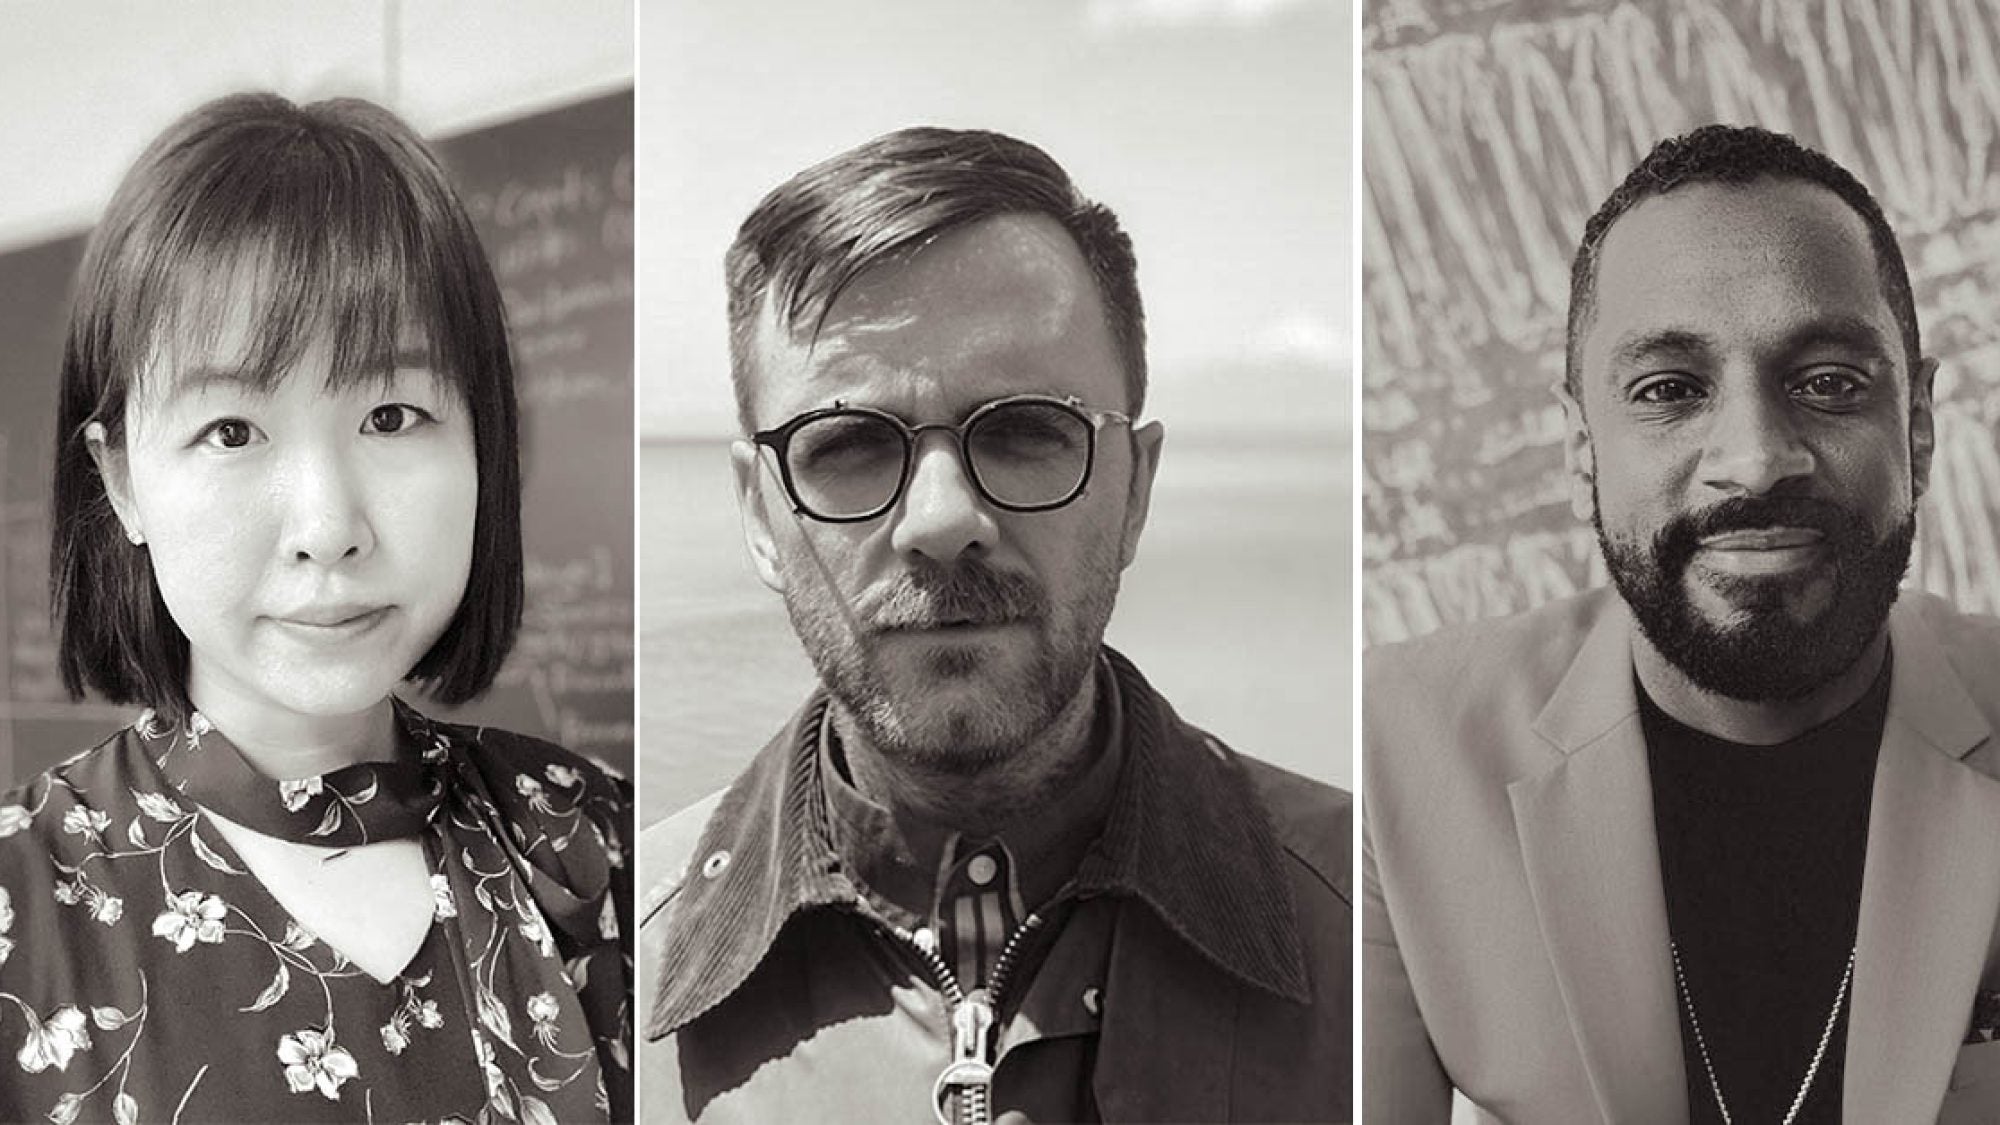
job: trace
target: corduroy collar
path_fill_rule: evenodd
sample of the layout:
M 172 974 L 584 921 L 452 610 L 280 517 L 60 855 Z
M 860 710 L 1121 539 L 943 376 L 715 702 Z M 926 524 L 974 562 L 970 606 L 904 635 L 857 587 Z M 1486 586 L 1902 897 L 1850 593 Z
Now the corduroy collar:
M 910 814 L 902 817 L 858 790 L 835 763 L 839 739 L 830 720 L 821 724 L 819 764 L 835 846 L 851 876 L 885 919 L 912 929 L 930 924 L 932 913 L 947 895 L 953 850 L 962 838 L 953 827 Z M 1123 706 L 1108 659 L 1100 656 L 1093 670 L 1102 722 L 1092 723 L 1093 759 L 1056 792 L 990 838 L 1005 851 L 1024 909 L 1039 909 L 1068 885 L 1082 859 L 1102 835 L 1115 796 L 1124 755 Z M 974 837 L 968 845 L 980 846 L 986 839 Z
M 1111 894 L 1141 901 L 1217 968 L 1253 986 L 1303 1005 L 1311 994 L 1281 846 L 1241 764 L 1218 741 L 1183 722 L 1125 658 L 1106 648 L 1124 710 L 1125 758 L 1102 837 L 1081 862 L 1070 893 L 1077 898 Z M 826 697 L 817 693 L 777 738 L 763 749 L 728 791 L 704 830 L 669 912 L 647 1038 L 660 1039 L 714 1008 L 747 980 L 792 915 L 816 908 L 856 908 L 860 897 L 835 856 L 819 770 L 818 732 Z

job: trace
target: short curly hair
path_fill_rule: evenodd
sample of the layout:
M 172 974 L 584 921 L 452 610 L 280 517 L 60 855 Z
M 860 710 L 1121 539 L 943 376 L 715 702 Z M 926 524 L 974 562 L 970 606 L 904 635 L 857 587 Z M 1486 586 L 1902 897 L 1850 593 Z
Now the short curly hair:
M 754 336 L 757 313 L 769 299 L 782 327 L 810 324 L 816 332 L 845 288 L 871 267 L 897 260 L 945 233 L 1003 213 L 1042 214 L 1054 219 L 1074 241 L 1094 280 L 1127 381 L 1127 410 L 1136 415 L 1143 406 L 1146 384 L 1145 330 L 1132 243 L 1112 209 L 1083 195 L 1060 164 L 1036 145 L 992 131 L 912 127 L 888 133 L 805 169 L 770 192 L 747 217 L 726 257 L 732 379 L 740 422 L 746 433 L 753 430 Z
M 1580 351 L 1595 312 L 1595 288 L 1603 242 L 1616 221 L 1643 201 L 1693 183 L 1744 185 L 1762 178 L 1802 181 L 1824 187 L 1840 198 L 1864 221 L 1876 259 L 1879 284 L 1903 336 L 1908 370 L 1914 371 L 1922 354 L 1913 297 L 1902 253 L 1881 207 L 1863 184 L 1837 162 L 1790 136 L 1755 127 L 1710 124 L 1658 143 L 1613 191 L 1587 223 L 1572 265 L 1566 347 L 1565 386 L 1581 401 Z

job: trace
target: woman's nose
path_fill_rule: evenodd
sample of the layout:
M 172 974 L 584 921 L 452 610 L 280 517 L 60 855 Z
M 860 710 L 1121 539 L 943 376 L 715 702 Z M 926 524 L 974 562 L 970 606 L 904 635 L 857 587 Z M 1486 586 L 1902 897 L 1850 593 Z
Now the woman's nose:
M 329 563 L 367 556 L 374 548 L 373 530 L 368 516 L 366 491 L 353 468 L 336 449 L 299 450 L 284 482 L 279 486 L 286 490 L 280 506 L 285 516 L 281 549 L 295 561 Z

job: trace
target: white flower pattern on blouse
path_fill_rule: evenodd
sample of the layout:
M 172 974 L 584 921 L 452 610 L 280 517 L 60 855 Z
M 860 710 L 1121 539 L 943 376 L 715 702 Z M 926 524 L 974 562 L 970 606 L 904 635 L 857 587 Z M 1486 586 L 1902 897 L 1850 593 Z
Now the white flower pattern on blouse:
M 169 894 L 166 908 L 154 920 L 152 928 L 153 935 L 171 940 L 178 952 L 186 953 L 198 942 L 221 943 L 225 934 L 223 922 L 229 908 L 218 896 L 192 890 L 178 894 Z
M 630 1116 L 631 954 L 617 940 L 629 927 L 631 897 L 624 842 L 631 832 L 629 786 L 545 742 L 432 722 L 398 704 L 409 757 L 303 779 L 263 780 L 199 714 L 178 727 L 149 712 L 128 730 L 13 793 L 0 794 L 0 1048 L 14 1046 L 13 1078 L 0 1071 L 0 1120 L 285 1120 L 307 1115 L 306 1098 L 343 1120 L 581 1121 Z M 433 924 L 418 954 L 394 980 L 379 983 L 289 917 L 208 822 L 207 807 L 263 833 L 331 847 L 416 836 L 432 868 Z
M 281 803 L 287 811 L 295 812 L 305 807 L 312 797 L 323 792 L 323 779 L 318 776 L 308 778 L 278 781 L 278 786 Z
M 63 1005 L 43 1021 L 37 1021 L 32 1010 L 23 1005 L 30 1024 L 26 1039 L 17 1056 L 21 1069 L 29 1073 L 38 1073 L 52 1066 L 60 1070 L 67 1068 L 74 1053 L 90 1047 L 87 1022 L 83 1012 L 73 1005 Z
M 303 1029 L 295 1033 L 284 1035 L 279 1041 L 277 1055 L 284 1065 L 287 1084 L 294 1094 L 316 1090 L 329 1100 L 338 1100 L 341 1083 L 358 1075 L 358 1068 L 351 1054 L 333 1043 L 332 1031 Z

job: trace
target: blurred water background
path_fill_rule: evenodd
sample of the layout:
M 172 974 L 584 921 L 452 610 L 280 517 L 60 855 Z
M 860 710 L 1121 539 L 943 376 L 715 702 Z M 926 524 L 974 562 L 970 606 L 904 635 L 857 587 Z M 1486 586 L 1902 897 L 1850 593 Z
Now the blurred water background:
M 1350 788 L 1350 454 L 1345 428 L 1257 435 L 1177 431 L 1170 419 L 1148 527 L 1125 581 L 1106 639 L 1133 659 L 1182 714 L 1241 752 Z M 648 824 L 726 785 L 803 701 L 815 679 L 776 595 L 757 581 L 742 544 L 725 439 L 648 440 L 641 449 L 641 637 L 642 821 Z
M 722 262 L 737 227 L 766 192 L 806 166 L 894 128 L 917 124 L 1001 130 L 1044 147 L 1089 195 L 1115 208 L 1136 249 L 1146 310 L 1148 416 L 1165 422 L 1166 442 L 1147 529 L 1108 633 L 1183 714 L 1241 750 L 1344 785 L 1351 776 L 1350 443 L 1353 430 L 1352 6 L 1306 0 L 1011 0 L 1007 4 L 943 5 L 924 0 L 834 6 L 810 0 L 752 0 L 746 3 L 668 5 L 642 22 L 639 292 L 641 821 L 651 823 L 726 784 L 804 700 L 814 678 L 777 597 L 755 580 L 742 545 L 724 436 L 735 431 Z

